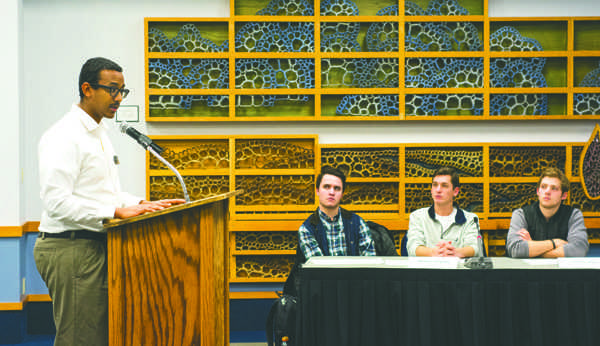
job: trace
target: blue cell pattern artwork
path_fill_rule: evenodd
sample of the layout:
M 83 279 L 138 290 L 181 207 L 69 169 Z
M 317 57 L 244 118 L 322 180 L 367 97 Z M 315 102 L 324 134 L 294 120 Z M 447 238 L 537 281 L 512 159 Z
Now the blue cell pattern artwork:
M 336 115 L 349 116 L 399 116 L 399 95 L 345 95 L 342 99 L 336 110 Z
M 314 23 L 262 22 L 259 23 L 247 23 L 235 34 L 235 47 L 238 52 L 314 52 Z
M 270 16 L 314 16 L 313 0 L 272 0 L 265 8 L 258 11 L 255 15 Z
M 320 11 L 322 16 L 359 16 L 359 11 L 358 6 L 351 0 L 321 0 Z
M 238 95 L 236 97 L 235 108 L 246 108 L 269 107 L 273 107 L 279 102 L 306 102 L 310 99 L 308 95 Z
M 300 89 L 307 89 L 314 88 L 314 63 L 313 59 L 237 59 L 235 69 L 236 73 L 235 80 L 235 84 L 236 88 L 245 89 L 273 89 L 277 88 Z
M 398 70 L 399 66 L 398 59 L 388 58 L 374 58 L 370 59 L 322 59 L 322 86 L 335 88 L 342 87 L 369 88 L 398 88 L 399 76 Z
M 459 114 L 474 115 L 478 116 L 483 114 L 483 95 L 479 94 L 427 94 L 421 95 L 413 94 L 405 95 L 405 114 L 408 116 L 437 116 L 446 114 L 450 114 L 454 115 Z
M 228 51 L 229 47 L 228 41 L 226 39 L 220 46 L 210 40 L 202 37 L 201 33 L 195 25 L 191 24 L 184 24 L 173 39 L 169 39 L 162 31 L 156 28 L 150 28 L 148 31 L 148 46 L 149 52 L 224 52 Z
M 492 94 L 490 100 L 491 115 L 546 115 L 548 112 L 548 97 L 544 94 Z
M 426 15 L 445 16 L 450 16 L 467 15 L 470 13 L 457 2 L 459 1 L 451 0 L 450 1 L 444 0 L 433 0 L 429 2 L 429 3 L 425 11 Z
M 483 85 L 483 59 L 479 58 L 412 58 L 406 59 L 405 70 L 405 85 L 409 88 L 481 88 Z
M 315 89 L 315 59 L 253 59 L 235 59 L 235 89 Z M 236 52 L 279 52 L 286 53 L 305 52 L 312 53 L 315 49 L 315 26 L 313 22 L 268 21 L 264 22 L 245 22 L 237 28 L 234 39 Z M 325 53 L 337 52 L 398 52 L 400 31 L 397 22 L 360 22 L 322 21 L 320 25 L 320 50 Z M 198 88 L 229 89 L 229 59 L 149 59 L 149 88 L 187 89 Z M 483 88 L 483 58 L 405 58 L 404 84 L 408 88 Z M 321 62 L 321 88 L 398 88 L 400 61 L 396 58 L 351 58 L 345 59 L 323 58 Z M 405 22 L 404 34 L 405 52 L 482 51 L 481 28 L 470 22 L 411 22 Z M 535 58 L 491 58 L 490 63 L 490 88 L 515 88 L 548 87 L 543 71 L 546 61 L 543 57 Z M 484 111 L 482 94 L 459 94 L 405 95 L 406 115 L 441 115 L 445 114 L 482 115 Z M 194 24 L 184 24 L 172 40 L 158 28 L 148 28 L 148 52 L 229 52 L 228 40 L 218 44 L 204 37 Z M 490 115 L 548 115 L 548 94 L 496 94 L 490 94 Z M 397 95 L 363 94 L 344 96 L 336 108 L 336 115 L 399 115 Z M 538 40 L 525 37 L 514 27 L 503 26 L 490 35 L 490 51 L 544 51 Z M 470 12 L 455 0 L 431 0 L 425 8 L 409 0 L 404 3 L 404 16 L 467 16 Z M 189 108 L 193 102 L 202 101 L 210 107 L 227 107 L 229 100 L 224 96 L 163 95 L 151 99 L 150 106 L 164 109 Z M 256 16 L 315 16 L 314 2 L 309 0 L 271 0 L 266 7 L 257 11 Z M 249 95 L 235 98 L 236 107 L 272 107 L 279 101 L 311 102 L 305 95 Z M 359 8 L 353 0 L 322 0 L 318 11 L 321 16 L 359 16 Z M 577 114 L 598 114 L 600 109 L 599 94 L 575 94 L 573 111 Z M 600 68 L 587 75 L 581 86 L 598 86 Z M 398 4 L 378 9 L 376 16 L 399 16 Z
M 600 115 L 600 94 L 582 93 L 576 93 L 574 96 L 574 102 L 573 113 L 576 115 Z M 600 65 L 599 67 L 587 73 L 579 85 L 579 87 L 600 87 Z
M 458 1 L 454 0 L 431 0 L 425 10 L 417 4 L 411 1 L 405 1 L 405 16 L 456 16 L 469 15 L 468 10 L 461 6 Z
M 188 110 L 192 108 L 194 102 L 199 102 L 204 104 L 209 107 L 222 108 L 224 109 L 229 107 L 229 96 L 225 95 L 152 95 L 149 102 L 150 106 L 153 110 L 175 110 L 186 109 Z
M 444 23 L 429 22 L 425 23 L 415 22 L 411 22 L 405 24 L 405 51 L 481 51 L 482 47 L 482 43 L 479 37 L 479 31 L 474 24 L 466 22 Z
M 156 89 L 190 89 L 194 88 L 211 89 L 225 89 L 229 88 L 228 63 L 227 59 L 154 59 L 149 61 L 149 87 Z M 228 103 L 227 96 L 216 96 L 180 95 L 162 95 L 159 97 L 150 99 L 149 105 L 151 109 L 191 109 L 193 101 L 207 101 L 208 107 L 225 107 Z
M 377 22 L 370 25 L 367 31 L 365 39 L 368 51 L 377 52 L 389 52 L 398 51 L 398 41 L 399 39 L 398 24 L 390 22 Z
M 405 86 L 411 88 L 448 88 L 452 87 L 473 88 L 483 87 L 483 59 L 429 58 L 415 58 L 406 60 L 405 69 Z M 405 51 L 410 52 L 445 51 L 482 51 L 482 43 L 479 30 L 474 24 L 467 22 L 407 22 L 405 26 Z M 434 116 L 449 114 L 482 115 L 483 111 L 483 96 L 471 94 L 455 94 L 451 95 L 441 94 L 417 95 L 412 94 L 405 97 L 405 114 L 409 116 Z M 405 16 L 445 16 L 468 15 L 468 11 L 455 1 L 440 1 L 434 0 L 424 9 L 415 3 L 409 1 L 405 1 Z
M 207 89 L 227 89 L 229 86 L 228 59 L 151 59 L 148 66 L 149 74 L 149 84 L 150 88 L 165 89 L 190 89 L 194 88 Z
M 546 61 L 544 57 L 538 58 L 493 58 L 490 62 L 490 86 L 496 88 L 523 88 L 548 87 L 543 71 Z M 520 94 L 516 95 L 498 94 L 492 94 L 490 101 L 490 115 L 548 115 L 548 96 L 544 94 Z M 517 29 L 509 26 L 503 26 L 490 35 L 490 51 L 519 51 L 524 52 L 543 51 L 541 44 L 535 39 L 523 37 Z

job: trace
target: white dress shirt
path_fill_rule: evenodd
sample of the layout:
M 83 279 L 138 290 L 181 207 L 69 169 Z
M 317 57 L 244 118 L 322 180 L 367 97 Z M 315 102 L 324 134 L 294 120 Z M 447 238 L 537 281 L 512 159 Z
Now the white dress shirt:
M 43 204 L 43 210 L 39 230 L 43 232 L 55 233 L 70 230 L 84 229 L 103 232 L 102 220 L 114 217 L 115 209 L 139 203 L 143 199 L 121 191 L 117 168 L 116 155 L 107 134 L 107 120 L 103 119 L 99 124 L 75 103 L 67 114 L 44 133 L 39 143 L 38 149 L 39 169 L 41 190 L 40 194 Z

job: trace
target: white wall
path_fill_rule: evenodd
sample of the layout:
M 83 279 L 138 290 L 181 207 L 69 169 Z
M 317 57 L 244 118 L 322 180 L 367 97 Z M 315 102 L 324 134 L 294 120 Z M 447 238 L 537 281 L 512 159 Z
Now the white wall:
M 23 183 L 21 179 L 22 161 L 21 155 L 23 143 L 21 109 L 21 102 L 20 73 L 22 66 L 22 51 L 21 47 L 22 31 L 21 0 L 5 0 L 0 7 L 0 33 L 2 33 L 2 54 L 0 54 L 0 66 L 9 68 L 3 68 L 0 86 L 0 94 L 2 98 L 2 111 L 0 112 L 2 121 L 2 135 L 0 135 L 0 154 L 2 158 L 2 168 L 0 175 L 0 202 L 0 226 L 19 226 L 23 221 L 24 216 L 21 208 L 24 192 Z
M 26 143 L 21 156 L 25 169 L 25 199 L 28 221 L 39 220 L 41 209 L 38 193 L 36 145 L 43 131 L 64 114 L 73 102 L 77 101 L 77 79 L 80 67 L 87 58 L 97 56 L 112 58 L 123 66 L 126 84 L 134 90 L 123 104 L 140 105 L 140 119 L 144 113 L 144 66 L 143 17 L 227 17 L 229 13 L 229 0 L 174 0 L 170 1 L 146 0 L 107 0 L 94 2 L 78 0 L 24 0 L 24 49 L 25 85 L 23 89 Z M 596 122 L 583 120 L 566 122 L 553 121 L 425 122 L 315 123 L 213 123 L 141 124 L 136 127 L 153 135 L 176 134 L 318 134 L 321 143 L 491 142 L 541 142 L 545 141 L 568 142 L 586 142 Z M 490 16 L 547 16 L 600 15 L 600 2 L 588 0 L 556 1 L 489 0 Z M 130 192 L 145 195 L 144 153 L 134 142 L 116 133 L 112 138 L 121 158 L 122 185 Z
M 599 16 L 600 4 L 597 0 L 576 0 L 572 1 L 558 0 L 488 0 L 489 16 L 494 17 L 538 17 L 545 16 L 549 17 L 579 16 Z
M 229 17 L 229 1 L 177 0 L 173 1 L 145 0 L 105 0 L 101 1 L 77 0 L 24 0 L 24 20 L 25 84 L 23 95 L 25 103 L 26 135 L 28 139 L 21 157 L 25 160 L 25 170 L 27 214 L 27 221 L 39 220 L 41 213 L 37 167 L 37 143 L 43 132 L 69 109 L 72 103 L 78 102 L 77 85 L 80 68 L 89 57 L 102 56 L 115 60 L 123 67 L 126 85 L 133 90 L 122 105 L 140 105 L 140 119 L 144 117 L 144 17 L 179 17 L 186 16 Z M 136 143 L 114 131 L 113 144 L 119 153 L 121 164 L 121 182 L 124 189 L 145 197 L 144 166 L 144 152 Z

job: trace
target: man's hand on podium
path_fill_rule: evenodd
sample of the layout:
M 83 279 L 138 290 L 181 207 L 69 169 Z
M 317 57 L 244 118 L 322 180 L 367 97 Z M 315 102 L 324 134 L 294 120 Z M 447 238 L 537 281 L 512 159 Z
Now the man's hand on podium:
M 162 199 L 164 200 L 150 201 L 143 200 L 139 204 L 131 206 L 120 208 L 116 208 L 115 211 L 114 217 L 119 219 L 123 219 L 132 217 L 140 215 L 145 213 L 164 209 L 174 205 L 177 205 L 185 203 L 185 199 Z

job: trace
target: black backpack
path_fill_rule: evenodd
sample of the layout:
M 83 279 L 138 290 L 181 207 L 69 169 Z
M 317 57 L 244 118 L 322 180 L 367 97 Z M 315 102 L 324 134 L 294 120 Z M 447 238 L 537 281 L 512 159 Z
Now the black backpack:
M 296 328 L 297 306 L 297 298 L 293 296 L 277 292 L 276 292 L 279 297 L 273 304 L 269 312 L 266 323 L 266 331 L 268 346 L 282 346 L 282 337 L 286 336 L 288 337 L 287 346 L 292 346 L 296 345 Z

